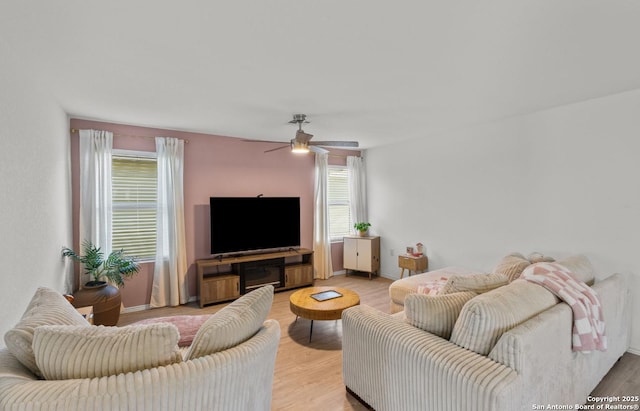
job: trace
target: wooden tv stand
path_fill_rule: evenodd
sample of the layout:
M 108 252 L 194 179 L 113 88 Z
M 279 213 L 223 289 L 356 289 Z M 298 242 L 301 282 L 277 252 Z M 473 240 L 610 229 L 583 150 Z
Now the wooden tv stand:
M 280 285 L 276 287 L 276 291 L 284 290 L 304 286 L 313 285 L 313 250 L 302 249 L 257 254 L 243 255 L 209 259 L 201 259 L 196 261 L 198 284 L 198 296 L 201 308 L 207 304 L 232 300 L 238 298 L 244 290 L 250 291 L 249 287 L 244 287 L 245 281 L 241 277 L 248 267 L 254 269 L 263 265 L 272 269 L 282 269 L 284 274 Z

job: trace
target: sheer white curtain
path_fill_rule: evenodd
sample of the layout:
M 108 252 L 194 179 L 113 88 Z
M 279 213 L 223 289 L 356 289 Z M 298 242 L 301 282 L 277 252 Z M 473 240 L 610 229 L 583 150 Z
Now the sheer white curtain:
M 158 178 L 157 193 L 157 234 L 156 257 L 150 306 L 154 307 L 173 306 L 187 303 L 188 298 L 186 277 L 187 273 L 184 212 L 183 181 L 184 141 L 173 138 L 156 137 L 156 142 Z
M 363 157 L 349 156 L 347 158 L 347 164 L 349 187 L 350 209 L 353 223 L 364 222 L 368 222 L 366 195 L 366 177 Z
M 333 275 L 331 256 L 331 244 L 329 232 L 328 199 L 328 191 L 327 187 L 328 173 L 328 155 L 316 153 L 315 160 L 314 210 L 313 244 L 314 256 L 314 278 L 327 279 Z
M 79 135 L 80 165 L 80 190 L 79 233 L 80 247 L 86 240 L 101 248 L 106 256 L 111 252 L 112 208 L 112 198 L 111 179 L 113 134 L 107 131 L 91 130 L 80 130 Z

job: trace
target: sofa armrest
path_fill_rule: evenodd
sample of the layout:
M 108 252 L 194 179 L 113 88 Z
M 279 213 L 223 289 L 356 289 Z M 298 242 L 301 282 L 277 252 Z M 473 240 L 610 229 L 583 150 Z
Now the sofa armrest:
M 363 400 L 377 410 L 420 409 L 455 410 L 465 409 L 484 410 L 515 409 L 511 386 L 518 377 L 515 371 L 486 357 L 460 347 L 439 337 L 414 327 L 368 306 L 361 305 L 344 311 L 342 316 L 343 322 L 343 377 L 345 385 Z
M 188 361 L 134 372 L 95 378 L 48 381 L 24 377 L 9 357 L 2 357 L 9 352 L 0 351 L 0 410 L 68 410 L 72 411 L 103 410 L 190 410 L 195 409 L 246 410 L 269 410 L 271 405 L 272 387 L 275 363 L 280 337 L 280 326 L 276 320 L 266 320 L 258 332 L 248 340 L 232 348 Z
M 592 287 L 599 297 L 603 308 L 603 313 L 605 320 L 605 331 L 608 341 L 609 350 L 613 350 L 619 357 L 630 347 L 631 313 L 631 299 L 626 277 L 621 274 L 615 274 L 595 283 Z
M 622 276 L 615 274 L 593 286 L 601 302 L 605 319 L 605 331 L 608 342 L 607 352 L 595 351 L 588 353 L 572 352 L 572 338 L 573 316 L 571 308 L 565 303 L 559 303 L 503 334 L 489 355 L 492 359 L 513 369 L 523 377 L 523 381 L 536 381 L 535 385 L 529 385 L 528 389 L 522 391 L 522 400 L 526 403 L 532 404 L 543 399 L 547 403 L 570 404 L 583 403 L 588 395 L 628 347 L 629 337 L 629 324 L 628 291 Z

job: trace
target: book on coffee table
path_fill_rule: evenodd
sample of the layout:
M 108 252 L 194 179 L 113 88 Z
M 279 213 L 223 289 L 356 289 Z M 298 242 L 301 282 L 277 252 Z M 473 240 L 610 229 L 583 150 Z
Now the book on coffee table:
M 312 294 L 309 296 L 318 301 L 324 301 L 340 297 L 343 295 L 336 291 L 332 290 L 328 290 L 328 291 L 319 292 L 319 293 Z

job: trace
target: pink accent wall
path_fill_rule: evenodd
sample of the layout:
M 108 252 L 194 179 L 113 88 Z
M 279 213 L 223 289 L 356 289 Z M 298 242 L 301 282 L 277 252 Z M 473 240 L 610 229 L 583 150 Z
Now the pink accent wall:
M 114 132 L 114 148 L 156 152 L 154 137 L 175 137 L 189 142 L 185 144 L 184 190 L 189 296 L 196 296 L 195 260 L 209 257 L 209 196 L 255 196 L 259 194 L 266 196 L 296 196 L 301 198 L 301 247 L 312 248 L 313 220 L 314 155 L 296 155 L 285 149 L 269 153 L 263 151 L 276 147 L 273 143 L 247 142 L 237 138 L 126 125 L 76 119 L 71 119 L 70 127 L 76 129 L 96 129 Z M 126 282 L 126 286 L 122 290 L 124 307 L 138 306 L 148 304 L 150 300 L 153 271 L 153 263 L 144 263 L 140 273 Z M 71 150 L 74 247 L 78 248 L 79 182 L 79 133 L 71 133 Z M 357 151 L 335 150 L 336 154 L 360 155 Z M 342 269 L 342 257 L 333 263 L 334 271 Z M 346 160 L 341 157 L 330 157 L 330 161 L 344 164 Z M 332 248 L 343 247 L 334 244 Z

